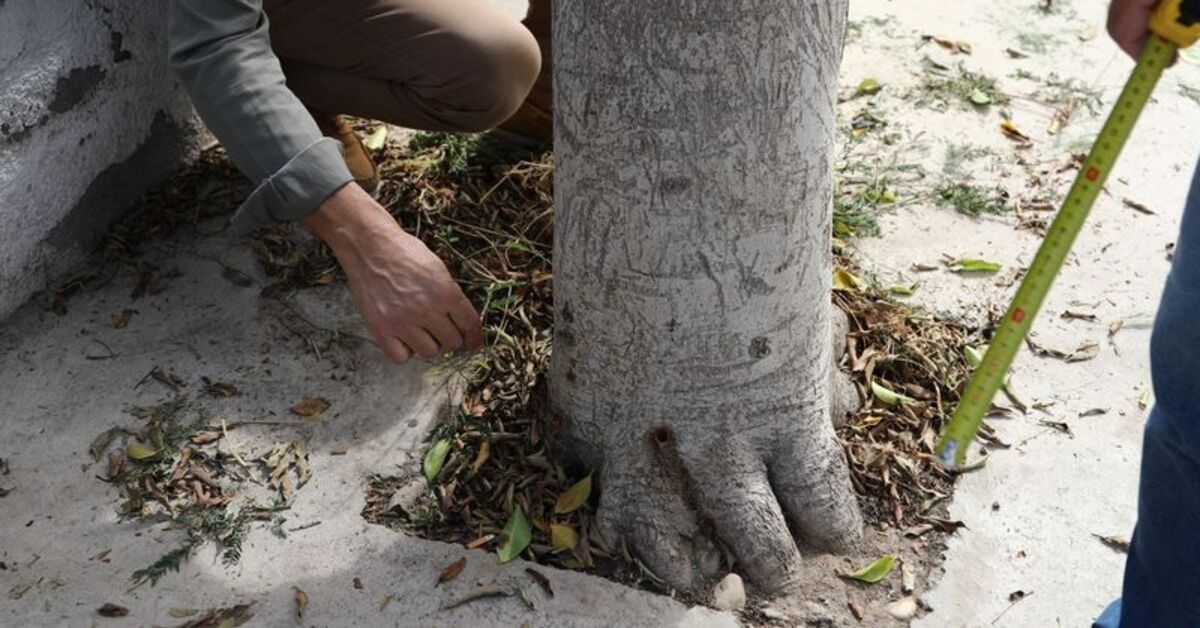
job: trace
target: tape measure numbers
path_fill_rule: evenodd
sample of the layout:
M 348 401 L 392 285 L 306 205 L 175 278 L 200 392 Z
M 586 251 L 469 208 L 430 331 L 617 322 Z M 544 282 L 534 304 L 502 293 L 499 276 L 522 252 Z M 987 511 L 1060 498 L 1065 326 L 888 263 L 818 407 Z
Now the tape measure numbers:
M 1106 180 L 1163 71 L 1171 63 L 1178 49 L 1193 44 L 1200 35 L 1200 0 L 1167 0 L 1158 7 L 1152 26 L 1153 33 L 1140 55 L 1136 66 L 1094 144 L 1025 276 L 983 359 L 968 382 L 959 404 L 944 431 L 936 451 L 943 464 L 951 469 L 961 466 L 995 395 L 1003 385 L 1007 373 Z

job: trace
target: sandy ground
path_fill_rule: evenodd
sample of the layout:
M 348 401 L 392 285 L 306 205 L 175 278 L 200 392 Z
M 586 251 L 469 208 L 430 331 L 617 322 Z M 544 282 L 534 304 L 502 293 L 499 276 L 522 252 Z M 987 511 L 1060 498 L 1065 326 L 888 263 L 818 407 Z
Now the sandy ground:
M 949 512 L 969 526 L 950 540 L 941 582 L 922 595 L 934 610 L 916 626 L 1085 626 L 1119 592 L 1124 555 L 1101 544 L 1094 535 L 1128 538 L 1134 522 L 1139 442 L 1149 384 L 1148 341 L 1162 283 L 1169 268 L 1166 246 L 1173 243 L 1196 152 L 1189 138 L 1200 126 L 1187 88 L 1200 84 L 1200 69 L 1183 62 L 1163 80 L 1034 328 L 1039 345 L 1069 352 L 1090 341 L 1100 345 L 1098 358 L 1073 364 L 1023 351 L 1014 368 L 1013 389 L 1025 404 L 1045 407 L 991 423 L 1011 449 L 995 452 L 984 469 L 962 478 Z M 1003 307 L 1016 287 L 1005 285 L 1014 270 L 1029 264 L 1040 240 L 1030 231 L 1017 229 L 1018 217 L 1012 213 L 972 220 L 920 197 L 940 180 L 1005 187 L 1014 199 L 1061 198 L 1074 171 L 1052 174 L 1072 152 L 1083 151 L 1103 120 L 1083 109 L 1054 136 L 1048 132 L 1055 107 L 1037 103 L 1051 94 L 1044 81 L 1052 73 L 1098 91 L 1106 107 L 1114 101 L 1132 65 L 1103 34 L 1106 1 L 1053 2 L 1047 15 L 1035 1 L 928 3 L 863 0 L 852 3 L 852 18 L 862 29 L 848 50 L 841 81 L 849 90 L 867 76 L 887 85 L 874 99 L 899 140 L 884 155 L 924 167 L 925 178 L 897 189 L 898 204 L 909 204 L 882 219 L 882 236 L 858 241 L 859 256 L 886 285 L 919 283 L 910 301 L 940 312 L 979 317 L 988 306 Z M 943 113 L 910 104 L 919 98 L 922 56 L 948 65 L 959 64 L 999 79 L 1000 90 L 1014 97 L 1008 107 L 953 108 Z M 916 272 L 913 265 L 940 265 L 942 256 L 985 259 L 1005 265 L 998 277 L 966 278 L 946 271 Z M 1004 108 L 1033 144 L 1020 149 L 1000 131 Z M 971 43 L 971 55 L 955 55 L 933 43 L 919 44 L 925 34 Z M 988 151 L 953 171 L 947 153 L 968 146 Z M 1094 320 L 1061 319 L 1066 310 L 1094 316 Z M 1156 212 L 1148 216 L 1125 205 L 1127 198 Z M 1071 435 L 1047 426 L 1043 421 L 1068 423 Z M 1023 50 L 1029 57 L 1013 59 L 1005 49 Z M 859 106 L 846 102 L 842 113 L 853 115 Z M 1027 595 L 1017 603 L 1009 600 L 1019 590 Z M 1022 70 L 1043 80 L 1022 79 Z M 1122 324 L 1110 341 L 1109 328 Z
M 282 302 L 259 296 L 264 278 L 250 252 L 225 237 L 186 234 L 153 245 L 147 259 L 183 271 L 158 294 L 130 301 L 134 277 L 124 275 L 73 297 L 61 318 L 32 302 L 0 326 L 0 456 L 10 468 L 0 487 L 13 490 L 0 503 L 0 625 L 177 625 L 184 611 L 255 602 L 255 625 L 646 625 L 732 625 L 734 618 L 575 573 L 544 569 L 554 584 L 555 598 L 535 597 L 535 612 L 511 598 L 440 611 L 439 605 L 481 583 L 529 585 L 521 563 L 499 566 L 493 554 L 415 539 L 361 521 L 363 478 L 409 460 L 449 394 L 445 374 L 426 364 L 392 370 L 359 335 L 356 319 L 340 287 L 306 291 Z M 931 627 L 1086 625 L 1119 590 L 1123 555 L 1101 544 L 1094 535 L 1128 537 L 1133 521 L 1140 432 L 1149 379 L 1146 343 L 1195 152 L 1183 139 L 1199 130 L 1189 89 L 1200 84 L 1200 70 L 1184 62 L 1165 79 L 1035 328 L 1039 345 L 1069 352 L 1091 340 L 1099 345 L 1099 356 L 1076 364 L 1023 352 L 1016 364 L 1012 388 L 1030 410 L 992 423 L 1010 449 L 993 452 L 986 467 L 962 478 L 949 513 L 969 526 L 949 540 L 942 577 L 921 572 L 915 592 L 930 609 L 915 624 Z M 917 285 L 910 301 L 945 314 L 978 318 L 1007 302 L 1013 273 L 1031 260 L 1039 238 L 1021 222 L 1050 216 L 1035 201 L 1059 198 L 1074 171 L 1058 172 L 1071 153 L 1083 150 L 1101 121 L 1084 107 L 1051 135 L 1057 93 L 1047 82 L 1075 79 L 1079 95 L 1091 89 L 1110 104 L 1131 66 L 1102 35 L 1104 1 L 1055 1 L 1043 12 L 1037 0 L 1006 3 L 857 0 L 841 83 L 847 96 L 866 77 L 883 84 L 881 92 L 842 103 L 843 129 L 864 109 L 888 124 L 858 137 L 844 134 L 840 168 L 885 183 L 897 201 L 881 215 L 881 234 L 851 243 L 871 276 L 885 285 Z M 209 547 L 155 587 L 129 590 L 129 573 L 155 559 L 179 540 L 165 525 L 118 521 L 116 488 L 93 479 L 103 471 L 86 452 L 96 433 L 131 421 L 126 407 L 168 400 L 176 392 L 144 375 L 157 366 L 175 373 L 201 409 L 224 418 L 298 421 L 287 409 L 301 399 L 320 394 L 333 404 L 323 420 L 239 429 L 234 442 L 244 452 L 284 439 L 308 438 L 315 477 L 288 516 L 286 541 L 260 531 L 250 536 L 240 566 L 227 569 Z M 953 69 L 958 64 L 993 77 L 1012 100 L 1007 106 L 928 102 L 923 57 Z M 972 219 L 936 203 L 934 189 L 948 182 L 1007 189 L 1009 212 Z M 861 626 L 843 609 L 844 585 L 832 578 L 805 603 L 815 626 Z M 942 270 L 918 272 L 913 265 L 939 267 L 943 256 L 986 259 L 1004 265 L 998 276 L 967 278 Z M 859 598 L 873 624 L 881 620 L 883 599 L 900 594 L 899 574 Z M 218 400 L 201 395 L 202 377 L 242 384 L 243 396 Z M 439 569 L 462 556 L 469 558 L 465 574 L 442 588 L 431 587 Z M 1000 122 L 1008 116 L 1032 141 L 1021 147 L 1000 133 Z M 969 56 L 921 40 L 926 34 L 971 43 Z M 94 610 L 107 601 L 130 608 L 126 619 L 100 619 Z M 295 586 L 310 599 L 302 623 L 295 618 Z M 250 286 L 228 280 L 227 265 L 248 274 Z M 130 308 L 137 310 L 123 329 L 114 328 L 113 317 Z M 1067 309 L 1095 319 L 1061 319 Z M 1125 198 L 1156 213 L 1135 212 Z M 1069 434 L 1045 423 L 1066 423 Z

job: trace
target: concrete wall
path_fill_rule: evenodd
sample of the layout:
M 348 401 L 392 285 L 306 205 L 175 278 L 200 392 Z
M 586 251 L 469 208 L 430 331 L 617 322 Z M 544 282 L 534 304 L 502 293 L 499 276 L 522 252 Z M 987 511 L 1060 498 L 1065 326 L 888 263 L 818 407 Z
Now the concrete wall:
M 7 314 L 94 249 L 105 226 L 152 184 L 158 182 L 195 148 L 197 128 L 186 95 L 173 78 L 165 61 L 165 2 L 157 0 L 0 0 L 0 318 Z

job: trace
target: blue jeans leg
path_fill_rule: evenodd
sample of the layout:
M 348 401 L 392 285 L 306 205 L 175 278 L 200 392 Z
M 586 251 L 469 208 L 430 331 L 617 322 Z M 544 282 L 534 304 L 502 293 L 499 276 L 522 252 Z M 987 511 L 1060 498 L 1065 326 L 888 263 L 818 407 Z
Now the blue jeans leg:
M 1200 628 L 1200 416 L 1200 170 L 1188 198 L 1174 260 L 1154 326 L 1151 343 L 1151 366 L 1156 402 L 1145 427 L 1138 504 L 1138 519 L 1126 565 L 1122 597 L 1097 620 L 1096 627 L 1105 628 Z M 1112 624 L 1118 612 L 1121 622 Z

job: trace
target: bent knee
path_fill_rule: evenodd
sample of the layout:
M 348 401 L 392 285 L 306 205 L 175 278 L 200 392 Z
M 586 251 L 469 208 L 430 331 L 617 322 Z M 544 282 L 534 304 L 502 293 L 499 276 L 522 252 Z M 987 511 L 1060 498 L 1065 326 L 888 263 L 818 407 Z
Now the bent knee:
M 449 98 L 439 98 L 443 119 L 461 130 L 476 132 L 494 128 L 512 116 L 521 106 L 537 78 L 541 68 L 541 56 L 536 39 L 524 26 L 514 21 L 506 22 L 502 26 L 494 25 L 485 32 L 469 38 L 461 52 L 461 70 L 455 80 L 456 86 Z

